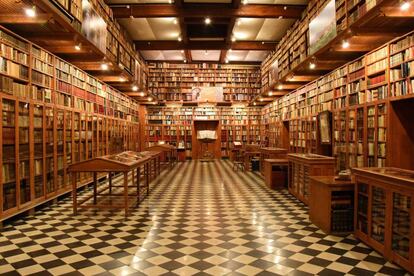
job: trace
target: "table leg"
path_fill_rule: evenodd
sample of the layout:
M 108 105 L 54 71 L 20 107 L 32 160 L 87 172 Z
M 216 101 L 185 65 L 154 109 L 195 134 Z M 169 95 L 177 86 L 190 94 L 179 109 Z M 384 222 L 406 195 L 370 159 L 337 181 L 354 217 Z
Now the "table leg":
M 124 203 L 125 213 L 125 217 L 127 217 L 128 213 L 128 173 L 126 172 L 124 172 Z
M 93 190 L 94 194 L 93 197 L 94 205 L 98 204 L 97 203 L 97 174 L 95 171 L 93 174 L 93 186 L 94 192 Z
M 76 215 L 77 215 L 77 189 L 76 180 L 77 174 L 76 172 L 72 172 L 72 189 L 73 207 L 73 214 Z
M 109 176 L 109 193 L 111 196 L 112 192 L 112 174 L 110 171 Z

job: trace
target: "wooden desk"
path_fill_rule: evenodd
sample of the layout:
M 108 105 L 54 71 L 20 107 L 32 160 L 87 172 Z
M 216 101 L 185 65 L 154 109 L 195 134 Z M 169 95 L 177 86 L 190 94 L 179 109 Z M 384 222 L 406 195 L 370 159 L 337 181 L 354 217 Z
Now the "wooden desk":
M 312 222 L 327 234 L 348 234 L 354 231 L 354 227 L 353 219 L 354 213 L 354 198 L 355 180 L 335 180 L 335 176 L 311 176 L 310 180 L 309 207 L 309 217 Z
M 167 144 L 158 144 L 153 146 L 146 148 L 146 152 L 147 151 L 161 152 L 162 154 L 161 161 L 166 162 L 170 168 L 172 168 L 174 164 L 178 159 L 177 148 L 171 145 Z
M 269 147 L 263 147 L 259 149 L 260 153 L 260 170 L 263 176 L 264 172 L 264 167 L 263 163 L 264 159 L 286 159 L 287 157 L 288 150 L 283 148 Z
M 289 163 L 287 159 L 264 159 L 263 164 L 264 172 L 264 176 L 265 182 L 268 187 L 272 189 L 278 189 L 285 188 L 285 184 L 287 184 L 288 174 L 288 169 Z M 275 170 L 276 167 L 279 170 Z
M 302 154 L 299 153 L 295 154 L 288 154 L 289 166 L 289 192 L 297 198 L 307 205 L 308 204 L 309 184 L 309 176 L 331 176 L 335 174 L 335 166 L 336 162 L 335 158 L 331 157 L 313 154 Z
M 243 154 L 244 162 L 244 166 L 247 171 L 250 171 L 251 169 L 251 160 L 255 157 L 260 157 L 260 152 L 258 151 L 244 151 Z
M 133 198 L 134 202 L 140 202 L 145 196 L 149 194 L 149 184 L 152 177 L 156 177 L 160 172 L 160 160 L 161 152 L 136 152 L 128 151 L 117 154 L 104 156 L 72 164 L 68 168 L 68 172 L 72 172 L 72 184 L 73 212 L 76 216 L 78 208 L 93 208 L 97 209 L 108 208 L 123 208 L 125 213 L 127 217 L 130 204 L 129 199 Z M 83 172 L 93 172 L 93 191 L 92 195 L 85 197 L 80 201 L 78 201 L 77 194 L 77 182 L 76 178 L 77 174 Z M 114 194 L 111 188 L 119 186 L 114 186 L 112 182 L 113 173 L 123 173 L 123 185 L 118 187 L 123 188 L 123 194 Z M 108 173 L 109 185 L 98 191 L 97 174 L 103 172 Z M 111 198 L 117 196 L 123 197 L 123 204 L 114 205 Z M 109 203 L 103 204 L 98 204 L 98 195 L 104 197 L 109 197 Z M 132 173 L 132 185 L 128 185 L 128 174 Z M 137 189 L 134 194 L 129 193 L 129 188 Z M 93 204 L 83 204 L 91 199 L 93 197 Z M 144 185 L 141 185 L 141 175 L 145 181 Z M 103 194 L 106 190 L 109 193 Z

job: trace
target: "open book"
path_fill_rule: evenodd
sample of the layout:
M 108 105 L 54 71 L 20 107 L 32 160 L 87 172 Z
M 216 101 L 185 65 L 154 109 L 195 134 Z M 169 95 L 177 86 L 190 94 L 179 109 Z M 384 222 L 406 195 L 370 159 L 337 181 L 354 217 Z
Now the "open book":
M 197 139 L 200 140 L 208 139 L 211 140 L 215 140 L 217 139 L 217 135 L 215 130 L 199 130 L 201 131 L 197 131 Z

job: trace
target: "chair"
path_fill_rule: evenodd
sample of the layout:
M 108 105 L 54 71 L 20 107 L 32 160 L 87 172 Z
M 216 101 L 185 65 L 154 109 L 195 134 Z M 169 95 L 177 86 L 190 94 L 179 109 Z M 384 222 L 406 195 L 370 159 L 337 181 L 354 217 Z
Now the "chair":
M 239 169 L 242 171 L 246 170 L 245 169 L 244 163 L 244 159 L 243 154 L 241 149 L 233 149 L 233 171 L 238 171 Z

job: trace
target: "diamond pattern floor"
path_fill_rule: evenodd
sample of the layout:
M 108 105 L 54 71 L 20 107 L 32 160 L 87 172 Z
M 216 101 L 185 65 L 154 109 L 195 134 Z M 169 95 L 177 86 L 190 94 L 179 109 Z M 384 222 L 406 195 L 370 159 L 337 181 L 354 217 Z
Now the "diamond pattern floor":
M 79 215 L 73 216 L 69 199 L 15 222 L 1 230 L 0 241 L 0 275 L 216 275 L 404 275 L 406 272 L 384 260 L 381 256 L 352 237 L 338 237 L 326 235 L 309 222 L 306 207 L 285 191 L 272 191 L 265 187 L 261 178 L 252 173 L 233 172 L 229 161 L 218 161 L 207 163 L 192 161 L 179 164 L 156 179 L 152 185 L 151 195 L 125 220 L 121 211 L 82 211 Z

